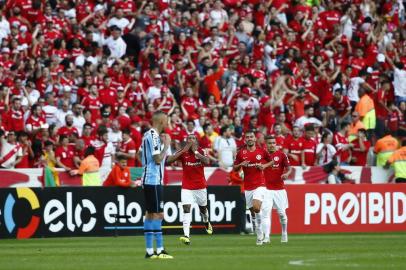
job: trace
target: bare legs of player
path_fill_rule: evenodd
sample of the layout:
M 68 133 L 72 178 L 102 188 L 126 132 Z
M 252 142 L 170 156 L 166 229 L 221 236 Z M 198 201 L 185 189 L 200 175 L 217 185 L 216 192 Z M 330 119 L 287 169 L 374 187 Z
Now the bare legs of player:
M 263 240 L 262 223 L 262 217 L 260 212 L 261 212 L 262 201 L 254 199 L 253 200 L 253 204 L 252 208 L 250 208 L 252 218 L 255 232 L 256 232 L 257 238 L 257 245 L 262 245 Z

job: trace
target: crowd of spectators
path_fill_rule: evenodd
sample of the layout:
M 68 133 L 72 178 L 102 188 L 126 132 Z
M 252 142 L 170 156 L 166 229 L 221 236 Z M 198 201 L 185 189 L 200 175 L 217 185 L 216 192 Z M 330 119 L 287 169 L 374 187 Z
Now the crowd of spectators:
M 368 152 L 378 139 L 393 136 L 401 142 L 406 134 L 406 42 L 405 5 L 401 0 L 260 0 L 234 1 L 170 0 L 142 1 L 120 0 L 7 0 L 0 3 L 0 126 L 2 139 L 0 165 L 4 168 L 29 168 L 47 165 L 71 170 L 78 167 L 87 146 L 93 145 L 101 165 L 111 168 L 115 155 L 119 153 L 129 158 L 128 166 L 139 166 L 137 155 L 143 132 L 149 128 L 152 113 L 160 109 L 169 115 L 168 133 L 172 139 L 172 151 L 176 151 L 188 134 L 195 133 L 214 166 L 230 168 L 237 148 L 243 145 L 243 133 L 249 129 L 257 131 L 257 141 L 260 146 L 267 134 L 275 134 L 279 144 L 289 156 L 293 165 L 301 166 L 324 165 L 335 159 L 342 165 L 366 165 Z

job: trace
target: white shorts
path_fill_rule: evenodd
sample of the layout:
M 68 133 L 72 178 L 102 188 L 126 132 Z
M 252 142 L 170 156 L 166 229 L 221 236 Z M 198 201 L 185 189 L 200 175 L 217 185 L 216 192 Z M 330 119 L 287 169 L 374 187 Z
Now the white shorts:
M 266 202 L 266 207 L 264 207 L 271 211 L 273 207 L 275 209 L 279 212 L 280 211 L 284 211 L 289 207 L 287 193 L 285 189 L 281 189 L 283 190 L 266 190 L 265 200 Z
M 258 200 L 262 202 L 265 198 L 266 188 L 264 187 L 259 187 L 253 190 L 247 190 L 245 191 L 246 207 L 248 208 L 252 208 L 253 206 L 253 200 Z
M 189 204 L 191 205 L 195 203 L 199 205 L 200 206 L 207 206 L 207 189 L 190 190 L 186 189 L 181 189 L 181 201 L 183 205 L 187 205 Z

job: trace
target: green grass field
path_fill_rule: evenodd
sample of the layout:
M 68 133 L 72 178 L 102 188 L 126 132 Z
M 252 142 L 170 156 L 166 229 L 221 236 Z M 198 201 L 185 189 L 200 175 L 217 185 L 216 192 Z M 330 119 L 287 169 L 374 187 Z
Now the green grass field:
M 98 269 L 124 270 L 131 269 L 174 269 L 178 270 L 211 269 L 225 269 L 229 270 L 240 269 L 248 270 L 261 269 L 406 269 L 406 233 L 386 233 L 384 234 L 344 234 L 312 235 L 290 235 L 288 244 L 281 244 L 278 235 L 272 236 L 270 245 L 256 246 L 254 236 L 227 235 L 199 236 L 192 236 L 192 246 L 185 246 L 180 243 L 177 236 L 165 236 L 165 244 L 169 253 L 175 256 L 175 260 L 144 260 L 144 242 L 143 237 L 93 238 L 67 238 L 45 239 L 11 240 L 0 240 L 0 269 L 29 269 L 56 270 L 69 269 L 81 270 Z

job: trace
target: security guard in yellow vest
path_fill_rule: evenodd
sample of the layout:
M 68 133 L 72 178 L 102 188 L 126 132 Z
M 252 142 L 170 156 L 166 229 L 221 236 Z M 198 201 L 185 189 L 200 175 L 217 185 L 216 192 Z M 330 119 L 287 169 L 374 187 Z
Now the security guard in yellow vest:
M 387 162 L 387 167 L 389 167 L 389 165 L 392 165 L 394 169 L 395 175 L 395 179 L 396 183 L 406 183 L 406 142 L 404 142 L 403 144 L 402 142 L 402 147 L 394 152 L 389 158 Z

